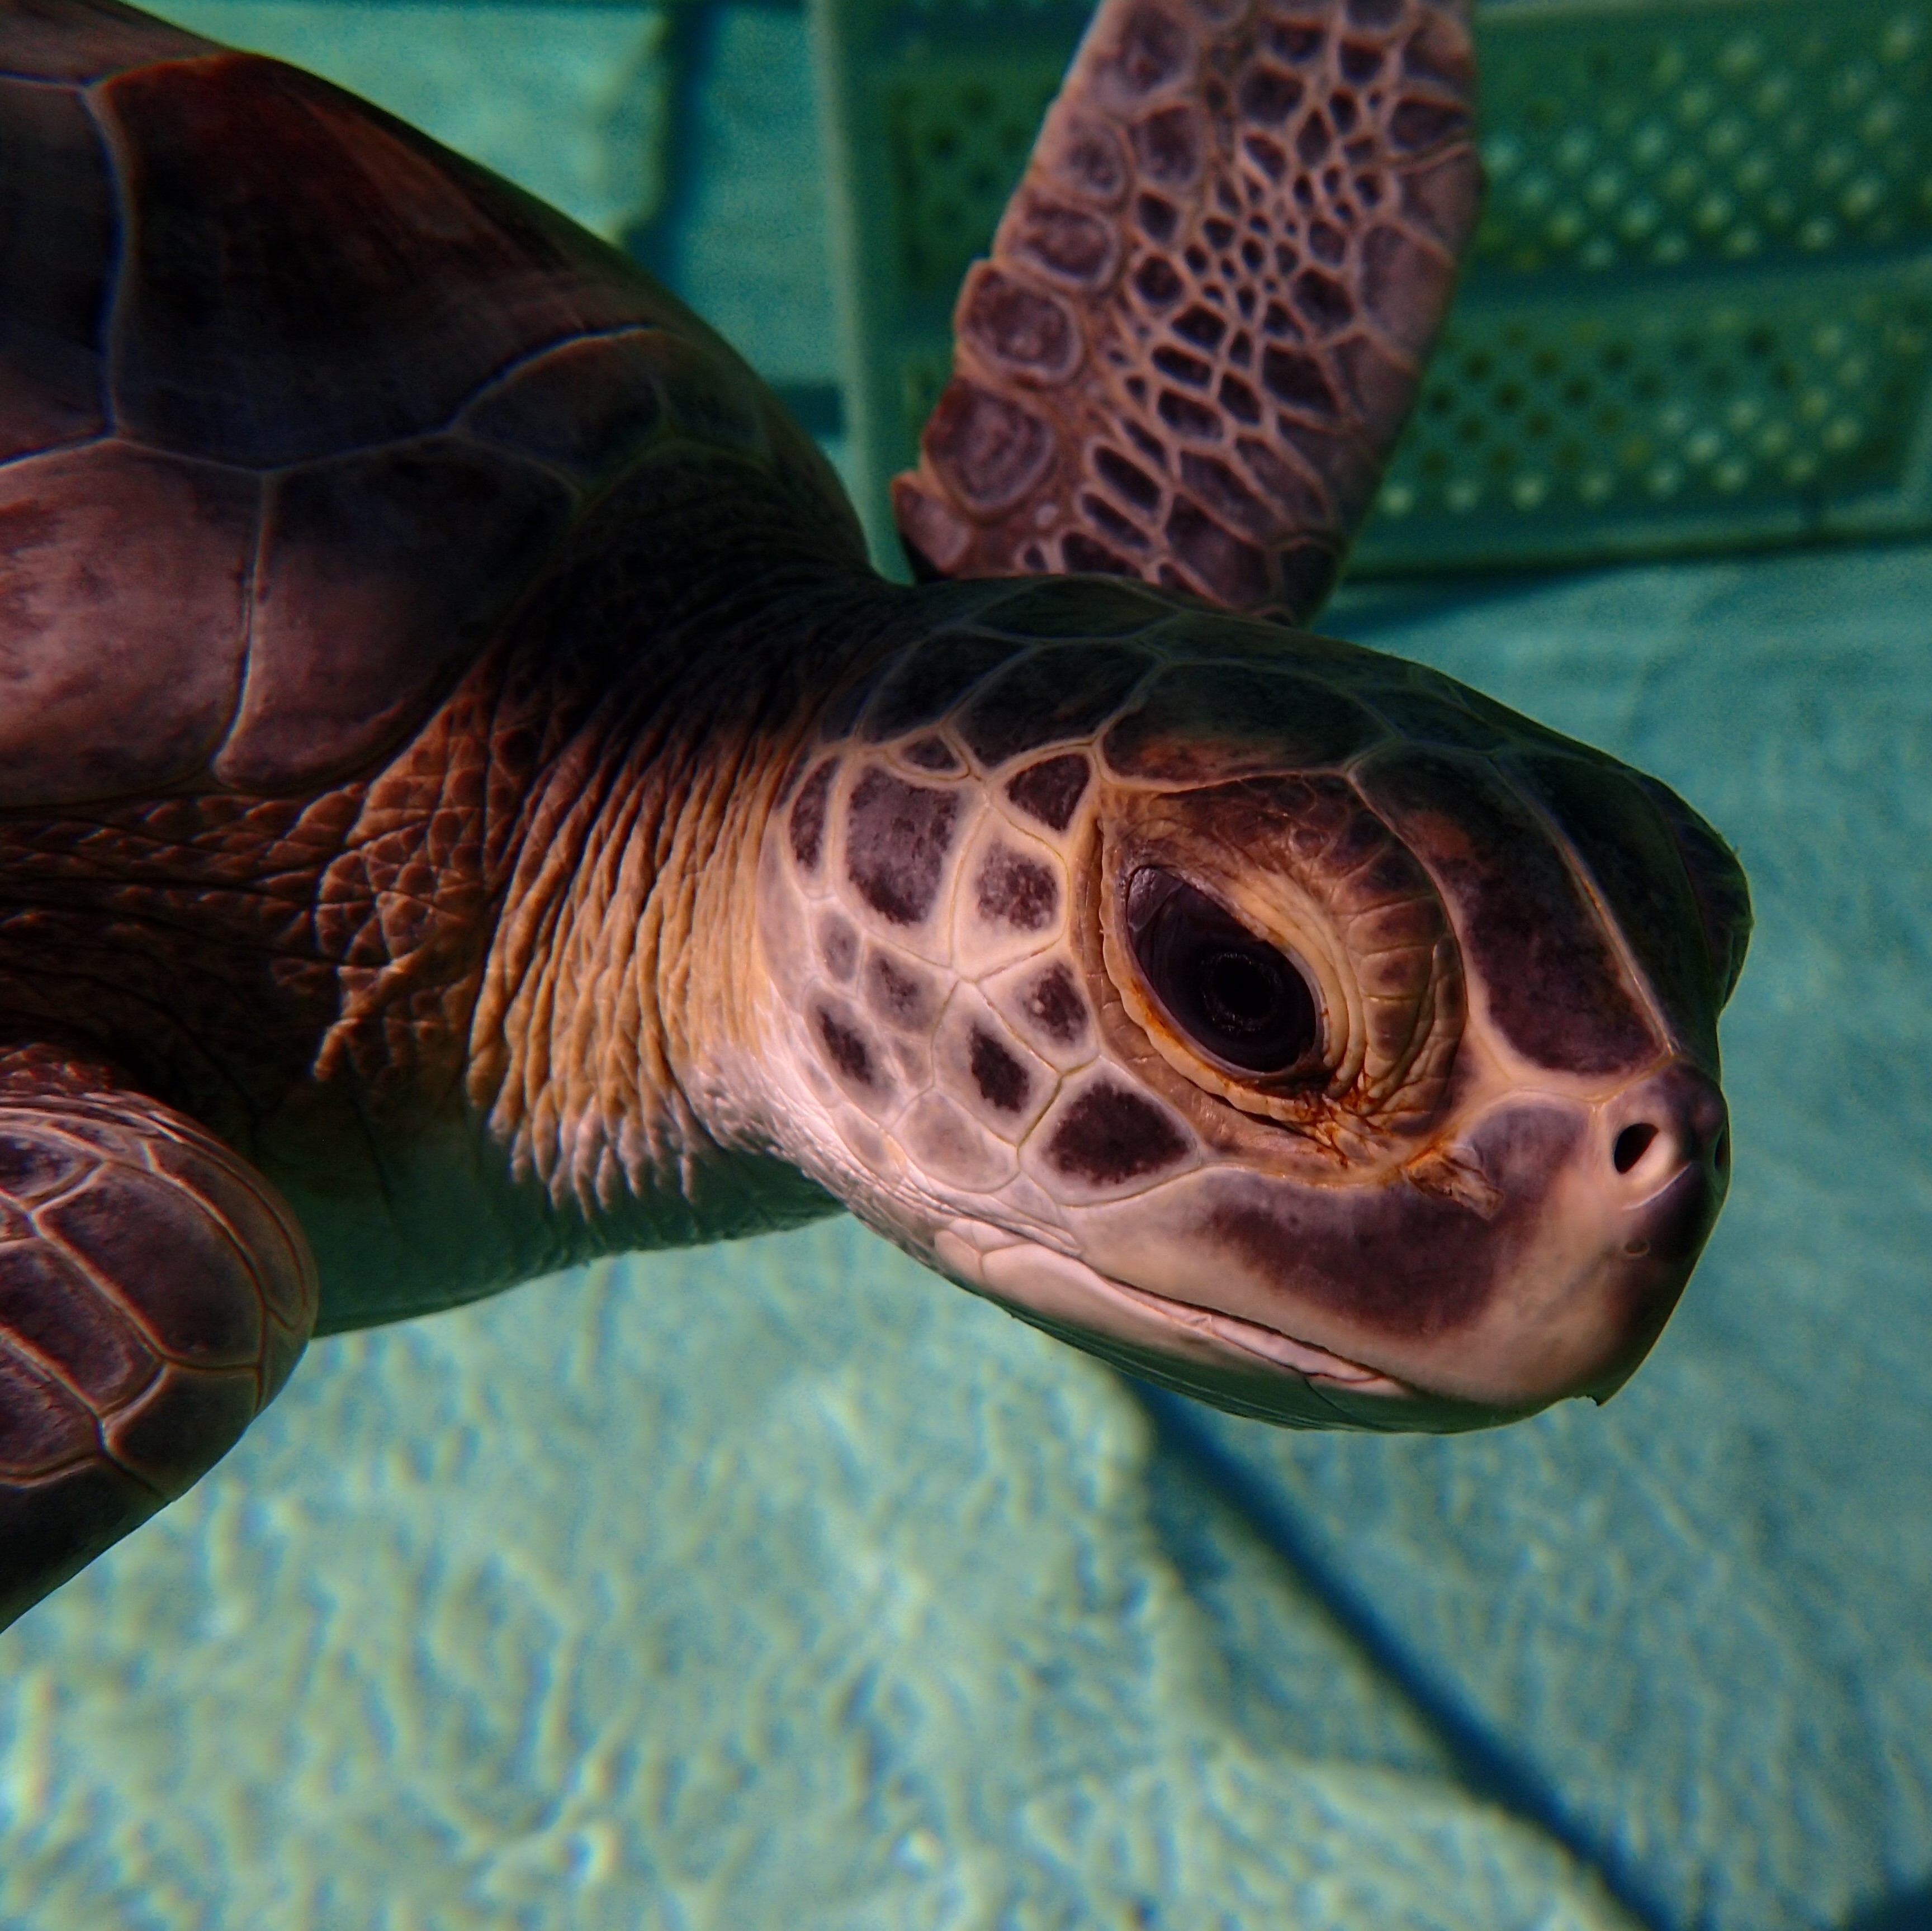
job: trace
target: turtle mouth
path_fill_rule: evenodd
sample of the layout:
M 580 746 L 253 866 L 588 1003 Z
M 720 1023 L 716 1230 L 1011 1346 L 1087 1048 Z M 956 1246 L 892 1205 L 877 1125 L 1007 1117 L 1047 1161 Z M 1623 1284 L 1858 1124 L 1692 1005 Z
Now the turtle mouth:
M 1433 1408 L 1439 1399 L 1382 1372 L 1247 1318 L 1153 1292 L 1100 1273 L 1083 1261 L 982 1222 L 953 1222 L 935 1235 L 933 1254 L 939 1268 L 971 1291 L 998 1302 L 1024 1319 L 1134 1372 L 1243 1412 L 1312 1425 L 1394 1428 L 1417 1426 L 1397 1412 Z
M 1358 1393 L 1415 1399 L 1419 1391 L 1394 1378 L 1249 1319 L 1172 1299 L 1095 1273 L 1095 1278 L 1114 1293 L 1141 1305 L 1159 1318 L 1205 1334 L 1263 1361 L 1286 1368 L 1304 1379 L 1334 1382 Z

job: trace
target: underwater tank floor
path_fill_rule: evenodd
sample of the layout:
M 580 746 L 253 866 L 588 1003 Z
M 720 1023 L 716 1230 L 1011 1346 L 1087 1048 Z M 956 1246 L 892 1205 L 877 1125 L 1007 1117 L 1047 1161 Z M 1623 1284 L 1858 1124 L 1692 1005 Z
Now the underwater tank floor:
M 1758 894 L 1759 936 L 1724 1030 L 1738 1142 L 1734 1194 L 1684 1305 L 1648 1366 L 1606 1410 L 1574 1404 L 1506 1432 L 1445 1440 L 1289 1435 L 1186 1409 L 1186 1430 L 1239 1477 L 1238 1508 L 1159 1438 L 1131 1385 L 934 1279 L 846 1221 L 731 1248 L 628 1261 L 404 1327 L 320 1343 L 264 1421 L 199 1489 L 0 1639 L 0 1920 L 46 1930 L 127 1926 L 1427 1927 L 1904 1926 L 1932 1857 L 1932 1300 L 1924 1290 L 1932 1242 L 1932 551 L 1894 550 L 1622 571 L 1564 581 L 1353 602 L 1336 627 L 1434 663 L 1660 772 L 1738 841 Z M 1515 1766 L 1498 1803 L 1468 1782 L 1462 1723 Z
M 1565 580 L 1345 594 L 1328 627 L 1427 660 L 1664 776 L 1740 845 L 1757 896 L 1758 938 L 1724 1033 L 1738 1146 L 1735 1191 L 1684 1309 L 1618 1401 L 1456 1441 L 1290 1436 L 1155 1399 L 921 1272 L 846 1221 L 740 1247 L 629 1261 L 399 1328 L 319 1343 L 263 1423 L 200 1489 L 0 1638 L 0 1922 L 29 1931 L 848 1927 L 945 1931 L 1581 1931 L 1645 1923 L 1661 1931 L 1924 1931 L 1932 1916 L 1932 551 L 1899 549 L 1625 571 Z M 382 7 L 183 0 L 176 18 L 328 70 L 616 235 L 647 225 L 661 268 L 776 380 L 826 385 L 837 376 L 802 18 L 757 7 L 713 7 L 689 34 L 662 10 L 534 6 Z

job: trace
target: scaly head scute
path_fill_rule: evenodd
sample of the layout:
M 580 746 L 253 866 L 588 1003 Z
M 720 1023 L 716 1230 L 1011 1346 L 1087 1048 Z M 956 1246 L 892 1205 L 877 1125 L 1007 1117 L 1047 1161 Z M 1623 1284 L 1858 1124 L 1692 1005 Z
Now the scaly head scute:
M 1671 793 L 1430 672 L 1361 649 L 1114 583 L 1076 580 L 950 589 L 937 624 L 831 711 L 770 823 L 760 860 L 758 922 L 771 988 L 760 1021 L 772 1137 L 872 1223 L 956 1279 L 1127 1366 L 1239 1410 L 1308 1425 L 1449 1428 L 1478 1425 L 1619 1385 L 1660 1332 L 1714 1217 L 1726 1179 L 1714 1029 L 1748 928 L 1742 879 L 1719 841 Z

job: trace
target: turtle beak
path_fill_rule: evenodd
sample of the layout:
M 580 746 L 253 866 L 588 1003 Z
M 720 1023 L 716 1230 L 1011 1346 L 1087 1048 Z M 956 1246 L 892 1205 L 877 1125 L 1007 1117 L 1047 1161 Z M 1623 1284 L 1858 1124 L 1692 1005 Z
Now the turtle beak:
M 1647 1354 L 1676 1304 L 1726 1195 L 1730 1167 L 1730 1129 L 1726 1105 L 1718 1085 L 1696 1068 L 1678 1060 L 1641 1078 L 1599 1108 L 1591 1138 L 1602 1188 L 1612 1213 L 1617 1255 L 1625 1277 L 1622 1295 L 1607 1295 L 1612 1312 L 1621 1297 L 1627 1307 L 1624 1335 L 1595 1379 L 1576 1391 L 1603 1403 L 1621 1389 Z
M 1729 1184 L 1728 1109 L 1717 1084 L 1688 1060 L 1672 1058 L 1594 1102 L 1527 1095 L 1508 1101 L 1474 1125 L 1459 1152 L 1496 1185 L 1493 1200 L 1440 1224 L 1438 1256 L 1456 1260 L 1438 1272 L 1418 1267 L 1412 1301 L 1392 1296 L 1372 1310 L 1331 1303 L 1313 1326 L 1312 1339 L 1438 1397 L 1521 1412 L 1576 1396 L 1606 1401 L 1626 1383 L 1653 1347 L 1677 1305 L 1721 1207 Z M 1376 1207 L 1365 1196 L 1358 1223 L 1365 1231 Z

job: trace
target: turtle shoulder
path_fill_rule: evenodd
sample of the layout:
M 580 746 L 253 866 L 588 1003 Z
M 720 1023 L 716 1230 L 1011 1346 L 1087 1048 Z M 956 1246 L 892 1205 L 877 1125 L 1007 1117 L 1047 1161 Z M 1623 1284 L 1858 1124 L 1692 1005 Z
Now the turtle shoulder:
M 670 460 L 689 490 L 716 471 L 719 515 L 731 514 L 731 458 L 775 472 L 818 541 L 862 557 L 856 526 L 829 466 L 745 364 L 713 332 L 621 254 L 528 196 L 335 87 L 274 61 L 226 50 L 104 0 L 6 0 L 0 11 L 0 805 L 20 808 L 190 788 L 296 793 L 370 764 L 424 716 L 543 572 L 585 505 L 639 466 Z

